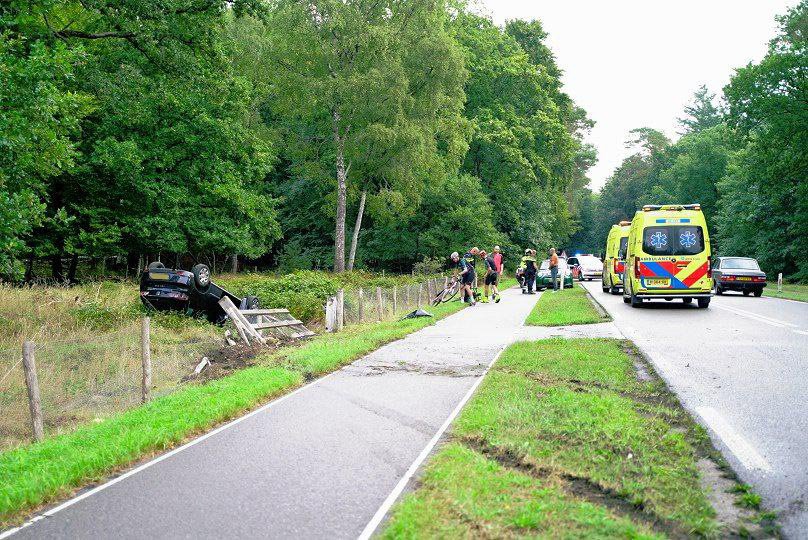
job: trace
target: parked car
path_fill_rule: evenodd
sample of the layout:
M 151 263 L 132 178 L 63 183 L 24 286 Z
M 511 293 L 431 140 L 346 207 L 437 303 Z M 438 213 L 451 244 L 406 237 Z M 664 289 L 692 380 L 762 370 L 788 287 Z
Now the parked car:
M 572 273 L 573 277 L 580 281 L 596 279 L 601 279 L 603 268 L 603 261 L 593 255 L 581 255 L 574 257 L 570 257 L 567 261 Z
M 766 284 L 766 275 L 760 268 L 756 259 L 744 257 L 718 257 L 714 263 L 712 272 L 713 280 L 713 289 L 716 295 L 720 295 L 727 291 L 741 291 L 746 297 L 750 294 L 760 297 Z
M 140 297 L 146 308 L 158 311 L 177 311 L 193 316 L 205 316 L 211 323 L 222 324 L 228 317 L 218 302 L 224 297 L 229 297 L 234 304 L 241 309 L 255 309 L 259 307 L 258 297 L 248 296 L 242 299 L 236 296 L 212 282 L 209 267 L 203 264 L 197 264 L 189 271 L 167 268 L 160 262 L 151 262 L 141 275 L 140 284 Z
M 537 290 L 543 290 L 547 288 L 553 288 L 550 269 L 549 267 L 550 263 L 549 259 L 545 259 L 541 264 L 538 271 L 536 281 L 536 286 Z M 565 288 L 572 288 L 574 283 L 572 273 L 565 258 L 559 256 L 558 271 L 558 280 L 563 279 Z

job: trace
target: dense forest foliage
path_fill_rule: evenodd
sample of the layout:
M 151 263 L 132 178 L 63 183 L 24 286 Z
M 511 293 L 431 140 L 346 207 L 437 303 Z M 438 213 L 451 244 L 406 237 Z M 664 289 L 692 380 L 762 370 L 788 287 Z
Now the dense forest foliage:
M 561 89 L 560 73 L 539 22 L 511 21 L 504 29 L 460 4 L 421 0 L 235 0 L 140 0 L 11 0 L 0 9 L 0 277 L 19 279 L 47 260 L 53 280 L 74 279 L 77 261 L 117 256 L 135 267 L 141 255 L 173 262 L 181 256 L 234 255 L 266 267 L 351 269 L 359 266 L 405 270 L 475 244 L 500 244 L 510 252 L 528 245 L 544 248 L 565 242 L 577 228 L 576 192 L 586 184 L 586 171 L 594 162 L 594 151 L 580 142 L 592 123 Z
M 635 129 L 627 145 L 635 150 L 614 172 L 598 195 L 583 191 L 579 205 L 582 223 L 593 225 L 584 228 L 571 240 L 577 246 L 598 251 L 611 225 L 622 219 L 629 219 L 642 204 L 701 203 L 711 232 L 714 249 L 719 255 L 755 256 L 767 272 L 781 272 L 797 280 L 808 280 L 808 2 L 804 1 L 779 19 L 780 31 L 770 44 L 766 56 L 759 62 L 737 69 L 719 100 L 704 87 L 699 89 L 679 120 L 682 136 L 674 144 L 660 131 L 648 128 Z
M 238 256 L 242 264 L 279 268 L 383 268 L 400 271 L 440 265 L 450 251 L 499 243 L 514 261 L 524 247 L 566 246 L 599 252 L 608 227 L 645 203 L 701 202 L 719 253 L 757 256 L 767 269 L 808 279 L 807 99 L 806 0 L 781 19 L 781 30 L 762 61 L 737 70 L 720 101 L 701 88 L 681 120 L 683 135 L 675 144 L 654 128 L 635 129 L 628 144 L 636 151 L 618 167 L 599 195 L 588 189 L 587 171 L 596 161 L 595 150 L 582 142 L 593 121 L 562 90 L 561 73 L 539 21 L 514 20 L 501 27 L 461 2 L 428 0 L 102 0 L 10 0 L 0 5 L 0 279 L 43 278 L 73 281 L 78 261 L 97 265 L 116 256 L 119 270 L 136 268 L 145 257 L 175 263 Z

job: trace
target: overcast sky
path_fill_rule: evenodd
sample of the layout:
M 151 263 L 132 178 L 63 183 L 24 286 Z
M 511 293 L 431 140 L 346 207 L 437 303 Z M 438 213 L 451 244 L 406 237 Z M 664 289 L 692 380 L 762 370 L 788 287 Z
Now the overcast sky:
M 498 24 L 516 18 L 541 20 L 559 65 L 564 71 L 565 90 L 597 122 L 588 139 L 598 149 L 599 163 L 589 172 L 593 187 L 597 191 L 629 152 L 623 146 L 631 129 L 645 126 L 663 130 L 670 138 L 677 138 L 677 119 L 695 91 L 702 83 L 718 96 L 736 68 L 763 58 L 769 40 L 775 35 L 777 27 L 774 17 L 797 4 L 796 0 L 478 0 Z

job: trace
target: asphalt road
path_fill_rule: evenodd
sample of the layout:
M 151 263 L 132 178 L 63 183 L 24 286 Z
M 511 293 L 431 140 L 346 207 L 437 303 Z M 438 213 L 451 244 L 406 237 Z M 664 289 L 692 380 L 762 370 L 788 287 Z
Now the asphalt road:
M 436 436 L 500 350 L 512 341 L 556 335 L 589 335 L 617 336 L 613 325 L 595 325 L 577 330 L 524 328 L 523 322 L 537 298 L 506 290 L 501 303 L 472 307 L 378 350 L 351 365 L 230 426 L 56 512 L 46 511 L 43 517 L 18 531 L 12 538 L 357 538 Z
M 680 301 L 653 301 L 635 309 L 623 303 L 621 297 L 602 293 L 599 282 L 586 282 L 587 288 L 611 315 L 620 331 L 640 347 L 685 405 L 708 428 L 714 441 L 742 479 L 754 486 L 768 507 L 778 512 L 784 533 L 790 538 L 808 538 L 808 303 L 769 298 L 744 297 L 738 293 L 715 296 L 707 310 L 685 305 Z

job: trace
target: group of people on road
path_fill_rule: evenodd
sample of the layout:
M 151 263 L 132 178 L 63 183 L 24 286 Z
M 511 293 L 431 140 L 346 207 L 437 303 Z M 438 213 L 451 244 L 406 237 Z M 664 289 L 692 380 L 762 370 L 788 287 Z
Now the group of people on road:
M 476 270 L 476 262 L 478 258 L 482 260 L 485 268 L 484 287 L 483 295 L 480 299 L 480 303 L 487 303 L 491 301 L 497 303 L 501 300 L 498 288 L 499 280 L 504 268 L 504 258 L 500 246 L 494 246 L 490 254 L 474 246 L 461 257 L 458 252 L 452 252 L 451 259 L 456 266 L 457 272 L 461 285 L 461 300 L 472 305 L 476 304 L 474 288 L 477 275 Z

